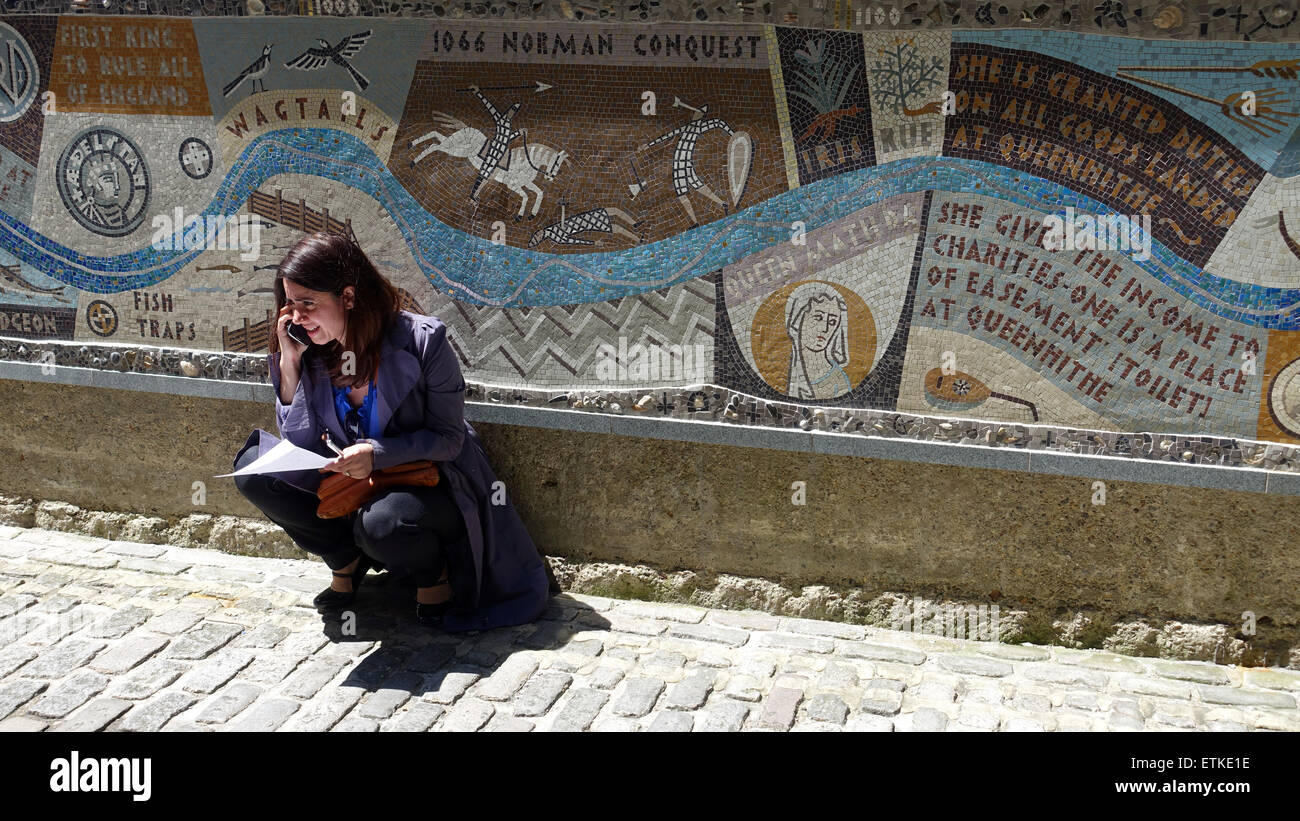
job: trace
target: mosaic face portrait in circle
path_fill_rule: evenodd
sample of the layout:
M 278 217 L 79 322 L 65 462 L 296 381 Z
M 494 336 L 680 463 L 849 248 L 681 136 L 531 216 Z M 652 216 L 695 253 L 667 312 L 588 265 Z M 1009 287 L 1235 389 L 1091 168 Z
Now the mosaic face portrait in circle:
M 791 358 L 786 394 L 798 398 L 829 398 L 850 392 L 851 385 L 843 367 L 849 360 L 847 345 L 848 310 L 844 299 L 834 290 L 820 283 L 804 283 L 791 293 L 786 302 L 786 329 L 791 341 Z
M 849 393 L 868 373 L 873 363 L 876 344 L 876 330 L 871 311 L 860 297 L 851 290 L 830 282 L 813 280 L 789 285 L 771 294 L 755 314 L 751 331 L 751 342 L 758 372 L 769 385 L 793 399 L 832 399 Z
M 70 213 L 87 229 L 105 236 L 121 236 L 131 233 L 143 220 L 149 197 L 149 178 L 142 154 L 134 143 L 123 135 L 111 129 L 99 127 L 87 130 L 72 140 L 59 158 L 57 174 L 59 193 Z
M 111 223 L 116 221 L 115 217 L 121 213 L 120 195 L 122 188 L 119 177 L 119 171 L 114 162 L 106 158 L 102 158 L 88 164 L 88 173 L 82 177 L 83 191 L 94 203 L 99 212 Z

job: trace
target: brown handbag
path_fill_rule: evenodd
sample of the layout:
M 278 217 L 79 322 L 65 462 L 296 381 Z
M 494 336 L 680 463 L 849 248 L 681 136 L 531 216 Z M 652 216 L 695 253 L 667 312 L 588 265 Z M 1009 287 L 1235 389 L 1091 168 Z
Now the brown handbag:
M 321 479 L 317 492 L 319 502 L 317 514 L 319 518 L 335 518 L 345 516 L 355 511 L 382 490 L 390 487 L 403 485 L 436 486 L 440 477 L 436 465 L 431 460 L 421 460 L 374 471 L 364 479 L 354 479 L 342 473 L 334 473 Z

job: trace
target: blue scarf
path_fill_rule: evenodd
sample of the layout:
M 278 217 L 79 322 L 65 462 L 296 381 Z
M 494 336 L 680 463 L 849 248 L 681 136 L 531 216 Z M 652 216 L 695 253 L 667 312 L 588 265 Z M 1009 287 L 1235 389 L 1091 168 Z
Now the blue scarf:
M 368 393 L 360 408 L 356 409 L 361 420 L 362 430 L 366 432 L 367 438 L 378 438 L 373 428 L 374 420 L 373 407 L 377 393 L 376 388 L 376 380 L 372 379 Z M 351 389 L 346 387 L 332 387 L 336 409 L 340 423 L 345 433 L 349 436 L 350 444 L 355 444 L 347 427 L 346 420 L 347 414 L 354 409 L 348 400 L 347 396 Z

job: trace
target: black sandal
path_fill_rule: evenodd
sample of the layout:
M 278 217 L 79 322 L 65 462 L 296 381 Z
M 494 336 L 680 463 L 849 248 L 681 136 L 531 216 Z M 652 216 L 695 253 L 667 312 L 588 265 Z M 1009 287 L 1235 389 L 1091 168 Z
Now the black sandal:
M 437 627 L 441 625 L 443 616 L 453 602 L 450 596 L 446 601 L 432 604 L 421 603 L 417 599 L 416 606 L 416 619 L 421 625 L 429 627 Z M 433 587 L 451 586 L 448 579 L 437 582 Z
M 357 565 L 353 572 L 349 573 L 337 571 L 331 571 L 333 576 L 340 578 L 351 578 L 353 591 L 343 592 L 329 588 L 317 595 L 313 602 L 315 607 L 321 611 L 332 611 L 340 609 L 352 603 L 360 586 L 371 566 L 369 558 L 363 554 L 357 561 Z

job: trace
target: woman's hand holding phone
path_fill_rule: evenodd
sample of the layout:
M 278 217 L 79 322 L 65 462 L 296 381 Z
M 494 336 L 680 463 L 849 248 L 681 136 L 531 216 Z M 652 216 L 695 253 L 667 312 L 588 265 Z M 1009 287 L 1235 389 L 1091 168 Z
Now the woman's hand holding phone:
M 277 334 L 282 355 L 281 360 L 283 364 L 287 358 L 291 358 L 294 365 L 299 363 L 303 353 L 309 345 L 292 336 L 289 329 L 292 324 L 293 308 L 287 305 L 281 309 L 277 322 Z
M 289 334 L 293 311 L 291 307 L 286 305 L 281 310 L 277 322 L 277 336 L 281 353 L 279 361 L 281 389 L 280 401 L 287 405 L 291 403 L 297 388 L 301 366 L 301 358 L 308 345 L 299 341 Z

